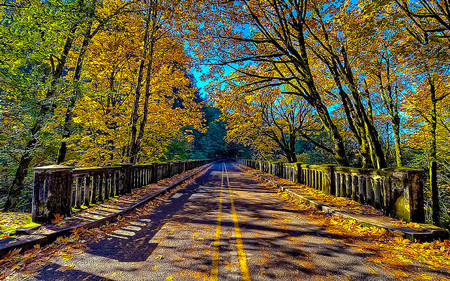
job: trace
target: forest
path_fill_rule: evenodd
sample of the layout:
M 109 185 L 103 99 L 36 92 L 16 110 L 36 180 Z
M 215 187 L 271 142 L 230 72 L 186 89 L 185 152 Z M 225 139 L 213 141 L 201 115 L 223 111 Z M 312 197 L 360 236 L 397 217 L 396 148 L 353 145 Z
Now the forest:
M 0 203 L 4 210 L 28 210 L 30 203 L 34 167 L 55 164 L 82 166 L 101 166 L 126 163 L 212 158 L 250 158 L 276 161 L 314 163 L 332 163 L 344 166 L 372 168 L 403 167 L 424 169 L 427 221 L 449 227 L 450 194 L 449 179 L 450 94 L 449 75 L 450 5 L 448 0 L 251 0 L 222 1 L 200 0 L 67 0 L 1 0 L 0 8 Z

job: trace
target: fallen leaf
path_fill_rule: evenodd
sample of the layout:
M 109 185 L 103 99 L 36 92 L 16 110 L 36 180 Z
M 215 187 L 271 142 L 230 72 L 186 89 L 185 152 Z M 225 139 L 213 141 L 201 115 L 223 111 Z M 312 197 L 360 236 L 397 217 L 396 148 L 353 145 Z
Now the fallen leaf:
M 56 218 L 52 219 L 52 223 L 55 224 L 61 221 L 64 217 L 65 216 L 57 213 L 53 215 L 55 216 L 54 217 Z
M 74 268 L 75 266 L 75 264 L 69 264 L 71 265 L 66 265 L 62 266 L 55 270 L 57 271 L 62 272 L 70 270 Z

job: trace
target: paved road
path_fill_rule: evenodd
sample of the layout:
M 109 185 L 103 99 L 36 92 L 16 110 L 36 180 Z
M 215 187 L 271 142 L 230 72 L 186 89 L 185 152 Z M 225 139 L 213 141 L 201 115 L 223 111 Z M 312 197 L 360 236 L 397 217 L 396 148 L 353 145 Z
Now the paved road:
M 97 243 L 91 244 L 86 255 L 77 256 L 68 262 L 57 261 L 42 270 L 35 280 L 391 280 L 391 276 L 376 266 L 363 260 L 367 254 L 359 252 L 334 240 L 332 236 L 297 212 L 290 209 L 276 196 L 275 191 L 264 188 L 230 164 L 218 163 L 194 182 L 172 196 L 169 204 L 162 205 L 152 214 L 138 219 L 127 226 Z M 58 271 L 61 265 L 72 264 L 76 266 L 71 270 L 63 272 Z

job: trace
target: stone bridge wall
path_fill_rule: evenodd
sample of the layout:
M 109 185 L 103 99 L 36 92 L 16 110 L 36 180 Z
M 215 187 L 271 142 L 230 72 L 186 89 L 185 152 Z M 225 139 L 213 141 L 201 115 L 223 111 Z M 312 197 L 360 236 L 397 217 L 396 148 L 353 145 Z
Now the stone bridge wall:
M 265 161 L 238 159 L 237 163 L 283 178 L 320 190 L 327 194 L 338 196 L 347 197 L 359 202 L 372 205 L 383 211 L 388 215 L 404 219 L 405 221 L 424 222 L 423 174 L 422 170 L 405 168 L 367 169 L 344 167 L 333 165 L 311 165 L 300 163 L 272 163 Z
M 138 188 L 172 176 L 204 165 L 210 162 L 209 160 L 194 160 L 190 161 L 185 161 L 165 163 L 154 163 L 143 165 L 120 164 L 115 166 L 80 168 L 68 166 L 55 165 L 35 168 L 32 211 L 32 219 L 36 222 L 48 222 L 54 218 L 54 214 L 60 214 L 66 216 L 70 216 L 74 210 L 85 208 L 102 202 L 113 197 L 125 194 L 130 193 L 133 188 Z

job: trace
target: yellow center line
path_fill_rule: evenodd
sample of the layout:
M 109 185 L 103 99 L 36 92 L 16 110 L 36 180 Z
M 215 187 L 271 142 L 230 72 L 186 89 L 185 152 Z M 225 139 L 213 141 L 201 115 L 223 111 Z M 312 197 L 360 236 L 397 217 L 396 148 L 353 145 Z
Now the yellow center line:
M 224 165 L 227 182 L 228 189 L 230 196 L 230 200 L 232 213 L 232 217 L 234 225 L 235 234 L 237 250 L 238 258 L 241 272 L 242 280 L 246 281 L 250 281 L 251 280 L 247 263 L 247 260 L 245 251 L 242 239 L 242 235 L 240 230 L 238 218 L 235 207 L 232 193 L 230 188 L 230 184 L 227 169 Z
M 210 280 L 213 281 L 217 281 L 218 276 L 219 258 L 220 237 L 221 235 L 221 217 L 222 211 L 223 193 L 224 171 L 223 165 L 222 167 L 222 175 L 220 191 L 219 204 L 219 210 L 216 229 L 214 245 L 212 261 L 212 266 Z

